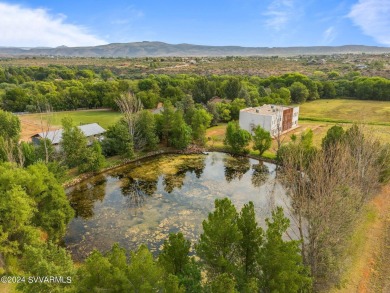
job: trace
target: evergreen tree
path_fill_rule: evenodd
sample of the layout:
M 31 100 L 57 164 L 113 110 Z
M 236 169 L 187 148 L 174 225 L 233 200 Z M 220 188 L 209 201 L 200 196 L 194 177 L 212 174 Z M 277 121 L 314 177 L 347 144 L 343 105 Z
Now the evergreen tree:
M 164 268 L 166 272 L 176 275 L 183 273 L 184 267 L 188 264 L 190 260 L 189 256 L 188 256 L 191 244 L 190 241 L 186 240 L 181 232 L 176 234 L 170 233 L 168 240 L 165 240 L 164 244 L 163 249 L 159 256 L 159 262 Z
M 284 216 L 282 208 L 278 207 L 272 214 L 272 223 L 268 218 L 266 221 L 268 229 L 265 234 L 265 243 L 261 251 L 259 262 L 262 268 L 262 279 L 263 287 L 266 292 L 284 292 L 288 293 L 303 292 L 310 292 L 311 286 L 311 279 L 308 275 L 308 271 L 304 265 L 300 252 L 299 241 L 284 241 L 283 236 L 290 224 L 289 220 Z
M 259 227 L 256 221 L 255 214 L 254 206 L 253 202 L 248 202 L 250 203 L 244 205 L 240 213 L 238 220 L 238 227 L 242 234 L 242 238 L 239 242 L 239 252 L 241 260 L 243 273 L 244 277 L 244 283 L 247 283 L 252 278 L 259 278 L 260 272 L 259 267 L 257 261 L 260 254 L 260 250 L 263 244 L 263 231 L 261 227 Z
M 172 133 L 172 131 L 174 123 L 175 110 L 171 103 L 168 100 L 164 105 L 164 110 L 161 115 L 162 116 L 157 116 L 158 128 L 159 131 L 161 135 L 162 141 L 166 143 L 165 144 L 169 145 L 169 139 Z
M 202 222 L 203 232 L 200 236 L 199 242 L 196 246 L 197 255 L 201 258 L 206 267 L 211 279 L 220 274 L 227 273 L 231 273 L 235 270 L 235 266 L 237 262 L 237 252 L 239 248 L 238 243 L 242 238 L 242 234 L 238 227 L 238 214 L 234 206 L 228 198 L 215 200 L 215 210 L 213 213 L 209 213 L 208 218 Z
M 109 260 L 105 257 L 98 251 L 94 250 L 88 257 L 84 263 L 84 264 L 78 271 L 76 280 L 77 292 L 97 292 L 101 291 L 110 290 L 114 288 L 120 288 L 124 290 L 126 289 L 130 292 L 130 284 L 126 285 L 127 277 L 123 282 L 123 276 L 118 278 L 114 278 L 113 275 L 114 274 L 112 265 Z
M 235 290 L 236 283 L 233 276 L 228 274 L 229 273 L 223 273 L 215 278 L 211 283 L 211 292 L 216 293 L 237 293 L 239 292 Z
M 153 260 L 153 256 L 145 245 L 141 245 L 136 252 L 131 252 L 131 262 L 128 269 L 128 276 L 132 286 L 132 289 L 136 292 L 154 292 L 163 289 L 164 285 L 162 280 L 164 272 L 162 268 Z
M 326 150 L 327 149 L 331 146 L 337 143 L 342 141 L 344 138 L 345 131 L 344 130 L 341 126 L 335 125 L 328 130 L 326 135 L 322 140 L 322 148 Z
M 155 150 L 159 141 L 157 134 L 156 127 L 156 121 L 154 116 L 151 112 L 147 110 L 142 110 L 144 111 L 139 112 L 137 116 L 136 125 L 137 130 L 136 131 L 137 134 L 135 138 L 135 145 L 137 149 L 142 149 L 144 148 L 148 150 Z

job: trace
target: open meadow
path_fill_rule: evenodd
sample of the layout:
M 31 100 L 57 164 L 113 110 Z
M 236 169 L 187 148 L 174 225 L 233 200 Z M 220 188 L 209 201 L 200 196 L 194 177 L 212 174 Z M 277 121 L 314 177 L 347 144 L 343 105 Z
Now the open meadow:
M 381 124 L 390 126 L 390 102 L 386 101 L 370 101 L 360 100 L 338 99 L 321 99 L 300 105 L 300 119 L 305 120 L 309 120 L 312 118 L 324 121 L 330 121 L 353 122 L 372 124 Z
M 390 102 L 366 101 L 339 99 L 331 100 L 318 100 L 300 105 L 300 119 L 298 128 L 284 135 L 282 139 L 284 143 L 290 141 L 290 136 L 293 134 L 299 135 L 310 128 L 314 132 L 313 143 L 315 146 L 320 147 L 322 140 L 329 128 L 335 125 L 341 125 L 346 129 L 353 123 L 362 123 L 367 124 L 365 128 L 367 135 L 372 135 L 378 138 L 384 143 L 390 143 Z M 220 125 L 209 128 L 206 135 L 209 139 L 207 145 L 216 148 L 223 148 L 223 142 L 226 128 L 226 124 L 220 124 Z M 271 148 L 264 155 L 268 157 L 276 156 L 277 144 L 274 139 Z

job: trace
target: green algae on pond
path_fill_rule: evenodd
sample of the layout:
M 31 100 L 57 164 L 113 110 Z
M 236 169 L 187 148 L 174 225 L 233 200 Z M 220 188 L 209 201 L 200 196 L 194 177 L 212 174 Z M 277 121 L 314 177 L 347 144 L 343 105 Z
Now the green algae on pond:
M 84 258 L 95 248 L 105 252 L 116 242 L 128 249 L 135 249 L 144 242 L 154 252 L 160 251 L 164 241 L 171 232 L 181 232 L 195 244 L 202 229 L 202 222 L 213 209 L 215 198 L 229 197 L 239 210 L 247 201 L 253 201 L 259 223 L 263 224 L 265 218 L 270 216 L 272 209 L 276 206 L 285 206 L 290 203 L 284 189 L 275 177 L 275 165 L 261 162 L 243 157 L 233 157 L 226 154 L 213 152 L 206 155 L 163 155 L 131 164 L 97 176 L 67 190 L 71 204 L 76 212 L 76 216 L 69 225 L 64 241 L 76 261 Z

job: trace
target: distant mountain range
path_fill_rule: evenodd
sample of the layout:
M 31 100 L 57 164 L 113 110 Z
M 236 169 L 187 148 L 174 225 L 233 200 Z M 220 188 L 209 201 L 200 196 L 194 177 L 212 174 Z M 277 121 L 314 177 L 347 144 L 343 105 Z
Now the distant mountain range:
M 28 48 L 0 47 L 0 57 L 25 56 L 53 56 L 76 57 L 165 57 L 170 56 L 187 57 L 210 56 L 285 56 L 310 55 L 320 55 L 343 54 L 351 53 L 358 54 L 364 53 L 369 54 L 373 54 L 390 53 L 390 47 L 382 47 L 358 45 L 332 46 L 291 47 L 251 47 L 229 46 L 210 46 L 186 44 L 169 44 L 161 42 L 148 42 L 121 43 L 114 43 L 105 45 L 85 47 L 70 47 L 62 46 L 55 48 Z

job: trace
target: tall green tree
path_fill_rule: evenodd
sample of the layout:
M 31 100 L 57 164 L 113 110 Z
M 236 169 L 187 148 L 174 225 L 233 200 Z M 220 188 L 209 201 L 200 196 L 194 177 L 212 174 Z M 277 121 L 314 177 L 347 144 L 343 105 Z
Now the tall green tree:
M 234 153 L 243 153 L 246 151 L 246 147 L 248 146 L 251 139 L 251 136 L 249 132 L 240 128 L 237 122 L 228 122 L 224 143 L 225 145 L 229 146 Z
M 0 136 L 1 136 L 6 139 L 18 139 L 20 134 L 21 128 L 20 121 L 18 117 L 10 112 L 4 111 L 0 108 Z
M 84 154 L 83 153 L 84 157 L 80 158 L 80 163 L 78 167 L 78 169 L 80 173 L 87 172 L 95 172 L 100 170 L 105 164 L 105 157 L 104 157 L 102 152 L 102 148 L 99 142 L 95 141 L 94 141 L 91 146 L 87 148 Z
M 254 134 L 253 134 L 252 138 L 254 145 L 253 143 L 253 148 L 254 150 L 258 150 L 260 156 L 271 147 L 272 142 L 272 138 L 269 132 L 265 130 L 260 126 L 258 126 L 252 130 Z
M 36 203 L 20 186 L 9 187 L 8 190 L 0 190 L 0 211 L 1 215 L 0 222 L 0 253 L 7 255 L 8 254 L 19 254 L 22 250 L 22 244 L 29 244 L 36 243 L 39 235 L 39 232 L 37 228 L 30 225 L 36 211 Z M 0 171 L 5 171 L 3 166 L 0 165 Z M 0 183 L 4 178 L 4 174 L 0 178 Z
M 192 135 L 193 139 L 196 143 L 200 145 L 204 145 L 206 141 L 205 135 L 207 129 L 210 125 L 212 119 L 212 115 L 208 113 L 205 109 L 196 109 L 193 114 L 191 120 Z
M 169 145 L 169 139 L 171 135 L 174 123 L 175 110 L 171 103 L 168 100 L 164 105 L 164 109 L 161 115 L 157 115 L 157 125 L 158 131 L 161 135 L 161 139 L 165 144 Z
M 345 133 L 344 129 L 340 126 L 339 125 L 335 125 L 330 128 L 325 136 L 322 140 L 322 147 L 323 149 L 327 149 L 332 146 L 336 144 L 337 143 L 341 143 L 344 138 Z
M 7 235 L 6 237 L 0 237 L 4 241 L 0 247 L 2 247 L 12 253 L 20 253 L 22 244 L 34 244 L 38 239 L 37 228 L 46 233 L 49 239 L 56 242 L 62 238 L 66 230 L 67 225 L 74 215 L 73 211 L 62 187 L 48 170 L 46 165 L 41 163 L 32 165 L 25 169 L 15 167 L 14 165 L 6 164 L 0 165 L 0 211 L 2 216 L 0 219 L 0 234 Z
M 263 287 L 266 292 L 284 292 L 288 293 L 299 292 L 310 292 L 312 282 L 307 269 L 303 264 L 301 253 L 300 255 L 299 241 L 283 241 L 283 235 L 288 229 L 290 222 L 284 215 L 282 208 L 278 207 L 272 214 L 272 220 L 266 219 L 267 229 L 265 236 L 265 242 L 261 252 L 259 262 L 262 268 L 262 279 Z
M 84 264 L 78 270 L 75 283 L 77 288 L 76 292 L 100 292 L 104 291 L 111 292 L 133 292 L 131 284 L 126 273 L 127 264 L 126 262 L 125 267 L 121 267 L 122 262 L 121 261 L 123 257 L 126 257 L 125 252 L 118 249 L 117 251 L 118 246 L 114 246 L 109 254 L 114 254 L 119 258 L 114 260 L 111 255 L 107 256 L 102 255 L 99 251 L 95 250 L 89 255 Z
M 290 87 L 289 89 L 291 94 L 291 98 L 294 103 L 300 103 L 304 102 L 308 99 L 309 95 L 309 91 L 305 85 L 303 83 L 299 82 L 294 82 Z
M 35 246 L 27 245 L 24 249 L 22 260 L 22 267 L 26 275 L 26 282 L 22 282 L 17 285 L 17 288 L 23 292 L 30 293 L 40 292 L 44 293 L 65 292 L 73 292 L 74 286 L 72 283 L 72 279 L 74 279 L 75 269 L 70 254 L 63 248 L 60 247 L 50 242 L 48 243 Z M 29 276 L 39 276 L 43 277 L 48 276 L 50 279 L 50 276 L 61 278 L 58 282 L 27 282 Z
M 233 100 L 239 97 L 240 90 L 242 89 L 242 85 L 240 80 L 236 77 L 231 77 L 225 82 L 224 87 L 224 91 L 226 98 Z
M 264 232 L 262 228 L 257 225 L 255 211 L 253 202 L 248 202 L 250 203 L 244 205 L 242 209 L 238 218 L 238 227 L 242 234 L 242 238 L 239 242 L 239 253 L 241 260 L 242 269 L 244 278 L 241 281 L 242 287 L 246 287 L 243 285 L 250 282 L 252 278 L 259 278 L 261 273 L 260 272 L 260 268 L 258 263 L 258 259 L 260 255 L 260 251 L 263 244 L 263 238 Z
M 236 282 L 233 276 L 227 273 L 225 273 L 218 275 L 211 283 L 211 292 L 216 293 L 237 293 L 239 292 L 235 289 L 236 285 Z
M 209 274 L 210 280 L 221 274 L 226 273 L 231 273 L 235 270 L 235 266 L 237 261 L 237 252 L 239 248 L 238 242 L 242 239 L 242 233 L 238 226 L 238 214 L 234 206 L 228 198 L 215 200 L 215 211 L 208 214 L 208 219 L 202 222 L 203 232 L 200 236 L 199 242 L 196 246 L 196 250 L 197 254 L 205 265 Z
M 128 269 L 128 276 L 132 286 L 132 289 L 136 292 L 153 292 L 157 290 L 162 290 L 164 286 L 163 281 L 163 276 L 164 272 L 160 266 L 155 262 L 152 255 L 145 245 L 141 245 L 136 252 L 131 252 L 131 262 Z
M 176 111 L 174 114 L 172 124 L 171 136 L 169 140 L 171 146 L 172 146 L 179 149 L 184 149 L 190 144 L 192 135 L 191 134 L 191 127 L 186 124 L 184 120 L 183 115 L 181 111 Z
M 64 154 L 66 164 L 70 167 L 77 167 L 80 163 L 80 158 L 85 158 L 87 151 L 87 140 L 85 136 L 79 128 L 73 125 L 72 119 L 68 117 L 62 119 L 63 132 L 62 133 L 61 147 Z
M 164 267 L 166 272 L 176 275 L 183 273 L 185 267 L 190 261 L 189 253 L 191 244 L 189 240 L 185 239 L 182 233 L 180 232 L 176 234 L 170 233 L 168 240 L 164 240 L 164 245 L 162 251 L 159 256 L 159 263 Z
M 132 158 L 134 154 L 133 140 L 128 131 L 127 124 L 121 120 L 109 127 L 104 135 L 104 139 L 102 142 L 103 153 L 108 156 L 119 155 L 130 158 Z
M 156 120 L 153 114 L 147 110 L 143 110 L 138 113 L 136 122 L 137 134 L 135 138 L 135 147 L 140 149 L 155 150 L 159 141 L 157 134 L 156 124 Z
M 243 109 L 247 107 L 246 103 L 244 99 L 237 98 L 232 101 L 229 106 L 230 106 L 230 113 L 232 120 L 238 120 L 239 118 L 239 114 L 241 109 Z

